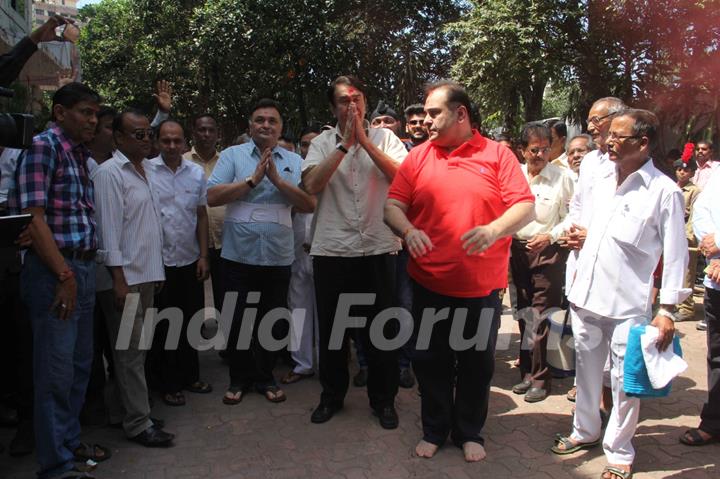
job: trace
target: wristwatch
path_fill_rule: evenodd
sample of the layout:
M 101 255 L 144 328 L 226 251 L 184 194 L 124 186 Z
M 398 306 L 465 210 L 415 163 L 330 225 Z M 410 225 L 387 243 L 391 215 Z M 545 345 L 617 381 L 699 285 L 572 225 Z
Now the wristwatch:
M 252 179 L 252 176 L 248 176 L 245 180 L 245 183 L 252 188 L 255 188 L 256 186 Z
M 345 154 L 349 153 L 348 152 L 348 149 L 340 142 L 339 141 L 336 145 L 336 149 L 340 150 L 341 151 Z
M 659 308 L 657 312 L 657 315 L 666 317 L 670 319 L 674 322 L 677 322 L 677 316 L 672 312 L 664 308 Z

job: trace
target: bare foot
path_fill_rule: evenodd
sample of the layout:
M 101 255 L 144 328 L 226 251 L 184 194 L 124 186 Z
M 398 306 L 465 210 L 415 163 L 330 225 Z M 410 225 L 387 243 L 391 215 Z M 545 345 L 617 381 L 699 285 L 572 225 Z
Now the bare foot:
M 466 462 L 478 462 L 482 460 L 486 457 L 486 452 L 482 444 L 475 442 L 468 441 L 463 444 L 463 451 Z
M 428 458 L 432 458 L 438 450 L 438 446 L 434 444 L 428 442 L 422 439 L 416 446 L 415 451 L 418 457 Z

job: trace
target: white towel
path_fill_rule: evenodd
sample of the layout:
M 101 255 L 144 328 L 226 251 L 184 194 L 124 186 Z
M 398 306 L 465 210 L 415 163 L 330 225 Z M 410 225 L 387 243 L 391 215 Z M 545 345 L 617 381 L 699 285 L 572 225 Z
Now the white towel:
M 653 388 L 658 389 L 662 389 L 675 377 L 682 373 L 687 369 L 688 365 L 682 358 L 674 353 L 672 343 L 665 351 L 660 352 L 656 346 L 656 342 L 659 335 L 659 330 L 655 327 L 648 325 L 645 330 L 645 333 L 641 335 L 641 343 L 643 356 L 650 382 Z

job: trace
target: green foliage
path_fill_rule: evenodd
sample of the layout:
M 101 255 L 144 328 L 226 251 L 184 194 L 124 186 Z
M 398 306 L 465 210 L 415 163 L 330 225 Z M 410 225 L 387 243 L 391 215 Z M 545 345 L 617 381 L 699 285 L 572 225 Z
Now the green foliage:
M 86 81 L 100 91 L 110 103 L 120 107 L 131 105 L 151 109 L 153 79 L 162 78 L 172 82 L 176 101 L 173 109 L 176 116 L 187 117 L 202 111 L 213 111 L 223 119 L 226 139 L 244 130 L 250 105 L 262 96 L 274 97 L 284 105 L 289 125 L 296 131 L 312 120 L 331 121 L 325 91 L 330 81 L 340 74 L 355 73 L 368 84 L 370 104 L 381 97 L 401 110 L 406 104 L 420 100 L 423 82 L 448 75 L 450 63 L 449 40 L 437 26 L 459 15 L 459 7 L 452 0 L 432 0 L 421 4 L 405 0 L 391 2 L 348 0 L 210 0 L 206 1 L 126 0 L 105 0 L 99 4 L 83 8 L 82 13 L 89 22 L 83 32 L 80 44 Z

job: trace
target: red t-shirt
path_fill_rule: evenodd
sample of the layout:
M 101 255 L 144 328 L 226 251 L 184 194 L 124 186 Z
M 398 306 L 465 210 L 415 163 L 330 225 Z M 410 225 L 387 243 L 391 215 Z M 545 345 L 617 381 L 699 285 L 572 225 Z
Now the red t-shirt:
M 411 258 L 408 267 L 408 274 L 425 288 L 440 294 L 453 297 L 482 297 L 497 289 L 506 287 L 510 237 L 500 239 L 480 255 L 467 255 L 462 246 L 461 236 L 475 226 L 488 224 L 499 217 L 513 205 L 522 202 L 534 202 L 534 197 L 515 157 L 507 147 L 483 137 L 474 130 L 474 136 L 448 155 L 443 149 L 428 141 L 412 149 L 399 168 L 387 196 L 408 205 L 407 217 L 414 226 L 427 234 L 434 245 L 433 250 L 418 258 Z

